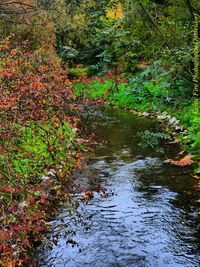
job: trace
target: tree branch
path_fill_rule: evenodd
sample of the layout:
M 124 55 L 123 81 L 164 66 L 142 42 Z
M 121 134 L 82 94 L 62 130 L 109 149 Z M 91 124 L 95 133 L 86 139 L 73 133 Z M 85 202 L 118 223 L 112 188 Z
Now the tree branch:
M 147 11 L 143 5 L 140 0 L 138 0 L 139 3 L 141 7 L 149 19 L 150 21 L 154 26 L 157 30 L 167 46 L 171 49 L 172 48 L 171 46 L 166 39 L 166 38 L 158 26 L 155 22 L 154 20 Z
M 186 4 L 187 5 L 191 15 L 193 22 L 194 20 L 194 15 L 192 6 L 190 0 L 185 0 Z
M 6 2 L 0 3 L 0 6 L 4 6 L 15 5 L 21 5 L 29 7 L 34 8 L 37 6 L 35 5 L 36 6 L 29 4 L 19 1 L 8 1 Z

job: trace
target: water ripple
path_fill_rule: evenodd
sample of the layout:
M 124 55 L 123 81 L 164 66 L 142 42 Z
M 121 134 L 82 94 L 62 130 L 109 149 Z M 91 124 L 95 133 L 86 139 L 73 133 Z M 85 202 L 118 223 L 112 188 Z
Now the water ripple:
M 37 256 L 39 266 L 54 267 L 81 267 L 85 266 L 98 267 L 155 267 L 199 267 L 200 258 L 195 221 L 191 214 L 182 203 L 182 198 L 186 190 L 191 190 L 192 185 L 189 176 L 185 177 L 176 170 L 165 166 L 157 156 L 144 156 L 136 147 L 137 139 L 137 132 L 148 128 L 148 122 L 127 113 L 125 117 L 117 111 L 108 111 L 104 114 L 94 111 L 92 119 L 99 122 L 93 126 L 97 134 L 104 134 L 108 144 L 96 148 L 95 157 L 87 167 L 82 170 L 81 177 L 77 175 L 77 181 L 85 185 L 101 184 L 109 192 L 108 197 L 102 198 L 97 192 L 88 205 L 81 204 L 74 218 L 70 217 L 68 210 L 64 209 L 56 219 L 50 223 L 53 229 L 52 233 L 46 240 L 47 244 L 40 247 Z M 183 179 L 187 179 L 188 183 L 183 183 Z M 76 241 L 70 243 L 70 239 Z M 51 248 L 48 247 L 51 241 Z M 105 118 L 109 118 L 106 123 Z M 79 199 L 79 194 L 75 195 Z

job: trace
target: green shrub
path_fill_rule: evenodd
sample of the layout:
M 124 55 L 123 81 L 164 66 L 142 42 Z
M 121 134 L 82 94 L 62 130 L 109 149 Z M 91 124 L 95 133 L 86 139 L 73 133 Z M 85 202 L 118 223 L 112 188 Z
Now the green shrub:
M 140 136 L 141 142 L 140 141 L 139 146 L 143 149 L 151 148 L 156 150 L 158 152 L 163 153 L 164 151 L 164 149 L 160 147 L 161 141 L 164 140 L 171 140 L 171 139 L 170 135 L 165 133 L 159 132 L 154 133 L 154 132 L 147 130 L 143 132 L 140 132 L 137 134 L 139 138 Z
M 68 73 L 70 78 L 76 78 L 84 76 L 86 76 L 88 72 L 88 69 L 86 68 L 80 67 L 76 67 L 78 68 L 70 68 L 69 73 Z

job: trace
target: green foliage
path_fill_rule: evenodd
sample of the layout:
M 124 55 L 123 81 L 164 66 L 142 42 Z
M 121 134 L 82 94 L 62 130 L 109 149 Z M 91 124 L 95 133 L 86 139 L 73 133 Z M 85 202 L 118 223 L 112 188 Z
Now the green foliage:
M 73 59 L 78 55 L 78 51 L 75 49 L 71 47 L 67 46 L 63 46 L 62 48 L 62 52 L 60 52 L 60 56 L 65 60 L 67 61 L 68 60 Z
M 191 7 L 190 9 L 186 1 L 147 1 L 143 0 L 139 1 L 123 0 L 107 1 L 103 0 L 97 1 L 80 1 L 52 0 L 50 1 L 42 0 L 37 7 L 31 14 L 31 21 L 28 20 L 29 23 L 7 23 L 13 19 L 13 15 L 9 18 L 7 14 L 4 14 L 9 21 L 2 22 L 1 31 L 3 35 L 16 33 L 15 40 L 31 40 L 33 49 L 42 48 L 47 54 L 54 53 L 53 48 L 56 42 L 57 53 L 65 64 L 73 67 L 78 64 L 84 64 L 90 67 L 90 73 L 94 74 L 98 73 L 105 74 L 107 70 L 115 66 L 120 70 L 128 73 L 132 73 L 138 70 L 141 62 L 144 61 L 150 64 L 155 60 L 160 60 L 163 68 L 172 77 L 171 81 L 177 78 L 182 81 L 183 77 L 187 82 L 191 82 L 193 24 L 193 14 L 190 12 L 200 14 L 198 0 L 191 0 Z M 21 22 L 18 17 L 17 22 Z
M 71 78 L 76 78 L 84 76 L 86 76 L 88 72 L 88 69 L 83 67 L 77 67 L 75 68 L 70 68 L 68 74 L 70 79 Z
M 155 61 L 152 65 L 147 67 L 142 71 L 137 72 L 134 76 L 129 74 L 128 83 L 122 80 L 118 81 L 111 78 L 99 79 L 93 79 L 89 82 L 85 79 L 84 86 L 84 94 L 87 93 L 91 98 L 100 97 L 103 99 L 108 99 L 111 104 L 116 104 L 122 106 L 127 106 L 133 108 L 139 106 L 144 110 L 149 109 L 156 110 L 163 106 L 167 108 L 172 107 L 178 109 L 183 106 L 183 98 L 185 103 L 190 100 L 191 96 L 192 88 L 188 85 L 187 81 L 177 79 L 173 81 L 172 76 L 169 71 L 166 71 L 163 67 L 161 61 Z M 78 86 L 76 83 L 75 87 L 78 88 L 80 93 L 82 85 Z
M 191 151 L 194 158 L 197 162 L 197 165 L 195 171 L 196 173 L 200 173 L 200 113 L 196 114 L 193 114 L 193 119 L 192 119 L 190 127 L 188 128 L 189 134 L 188 139 L 186 142 L 186 147 Z M 191 145 L 188 145 L 188 141 L 189 143 Z
M 13 166 L 13 170 L 21 175 L 25 180 L 27 177 L 31 177 L 37 179 L 46 173 L 49 169 L 53 169 L 58 170 L 60 165 L 66 161 L 68 157 L 67 150 L 73 150 L 72 142 L 74 138 L 74 134 L 70 126 L 65 121 L 62 125 L 58 125 L 48 123 L 43 125 L 32 123 L 22 127 L 19 125 L 14 126 L 19 132 L 19 136 L 15 140 L 11 152 L 13 151 L 9 160 Z M 70 161 L 68 158 L 68 164 L 67 168 L 70 168 Z M 68 170 L 63 170 L 67 173 Z
M 181 111 L 177 112 L 177 116 L 180 120 L 182 126 L 188 130 L 188 136 L 182 138 L 182 142 L 187 150 L 193 155 L 193 159 L 197 160 L 196 161 L 196 166 L 195 171 L 196 173 L 200 173 L 200 124 L 200 112 L 198 113 L 194 112 L 194 108 L 191 102 L 189 102 L 185 107 L 184 105 Z M 198 102 L 198 106 L 200 106 L 200 102 Z
M 182 123 L 183 127 L 187 128 L 192 126 L 194 120 L 193 107 L 191 105 L 191 104 L 183 108 L 183 111 L 180 117 L 181 125 Z
M 63 192 L 58 194 L 54 187 L 59 185 L 59 189 L 67 182 L 72 169 L 79 163 L 81 147 L 78 140 L 76 140 L 75 131 L 72 124 L 77 122 L 77 118 L 74 117 L 74 111 L 72 103 L 75 99 L 71 83 L 68 79 L 65 71 L 51 63 L 51 60 L 37 51 L 32 54 L 29 50 L 29 45 L 28 41 L 14 48 L 8 38 L 0 42 L 0 53 L 1 57 L 0 78 L 1 83 L 0 92 L 0 201 L 0 223 L 1 227 L 0 232 L 0 265 L 5 266 L 26 264 L 27 251 L 33 248 L 33 241 L 40 241 L 47 229 L 46 221 L 48 217 L 48 208 L 54 200 L 58 205 L 61 199 L 67 200 L 67 193 Z M 46 179 L 42 178 L 51 168 L 54 172 L 54 180 L 49 177 Z
M 162 61 L 155 61 L 152 65 L 148 67 L 144 70 L 138 73 L 134 76 L 129 78 L 129 83 L 133 94 L 137 95 L 138 99 L 151 101 L 151 105 L 154 109 L 158 109 L 161 105 L 168 106 L 172 106 L 177 107 L 182 105 L 182 100 L 184 97 L 184 101 L 191 98 L 192 89 L 188 82 L 188 81 L 177 79 L 173 80 L 173 76 L 171 72 L 166 70 L 163 66 Z
M 91 82 L 87 82 L 88 78 L 84 79 L 84 77 L 81 81 L 81 82 L 75 84 L 75 88 L 76 92 L 77 95 L 82 96 L 86 95 L 93 99 L 99 98 L 104 99 L 106 99 L 108 91 L 114 86 L 113 80 L 111 79 L 106 79 L 102 82 L 101 78 L 92 80 Z
M 141 141 L 138 145 L 143 149 L 151 148 L 156 150 L 157 152 L 164 153 L 164 149 L 160 147 L 160 142 L 164 140 L 171 140 L 171 139 L 170 135 L 165 133 L 159 132 L 154 132 L 146 130 L 146 131 L 137 133 L 139 138 L 140 136 Z
M 135 109 L 142 111 L 147 111 L 154 112 L 167 110 L 169 114 L 174 115 L 179 119 L 182 127 L 187 128 L 189 133 L 188 137 L 182 139 L 182 143 L 187 150 L 191 152 L 197 164 L 196 172 L 199 172 L 199 167 L 200 149 L 199 145 L 200 135 L 199 137 L 200 127 L 199 114 L 195 114 L 188 90 L 184 81 L 180 80 L 173 82 L 168 81 L 166 77 L 166 73 L 162 73 L 162 69 L 158 68 L 157 69 L 159 62 L 155 62 L 155 65 L 147 68 L 133 77 L 130 77 L 128 81 L 124 79 L 110 75 L 106 77 L 95 77 L 91 79 L 84 77 L 74 85 L 76 94 L 80 96 L 86 96 L 93 99 L 100 99 L 108 101 L 110 104 Z M 146 147 L 148 146 L 155 147 L 158 152 L 159 148 L 158 146 L 160 141 L 168 138 L 169 136 L 158 133 L 152 133 L 147 131 L 147 132 L 141 134 L 145 142 L 141 142 L 141 146 Z

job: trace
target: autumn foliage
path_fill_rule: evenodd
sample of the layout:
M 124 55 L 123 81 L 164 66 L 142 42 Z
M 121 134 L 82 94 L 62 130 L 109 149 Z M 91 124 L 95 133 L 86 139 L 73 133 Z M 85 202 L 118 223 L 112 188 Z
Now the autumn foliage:
M 5 266 L 19 266 L 27 262 L 27 251 L 33 247 L 33 243 L 40 241 L 43 234 L 48 228 L 46 223 L 48 215 L 47 209 L 52 202 L 52 191 L 54 201 L 68 196 L 64 189 L 62 197 L 56 189 L 58 185 L 62 187 L 62 182 L 65 181 L 80 157 L 80 148 L 75 129 L 77 119 L 73 115 L 73 107 L 72 103 L 75 98 L 70 82 L 62 69 L 53 66 L 48 60 L 48 58 L 44 58 L 36 51 L 32 54 L 28 52 L 29 48 L 29 43 L 25 42 L 19 47 L 12 48 L 9 38 L 0 43 L 0 130 L 1 134 L 0 141 L 0 250 L 0 265 Z M 44 175 L 51 169 L 55 171 L 55 178 L 43 179 Z

